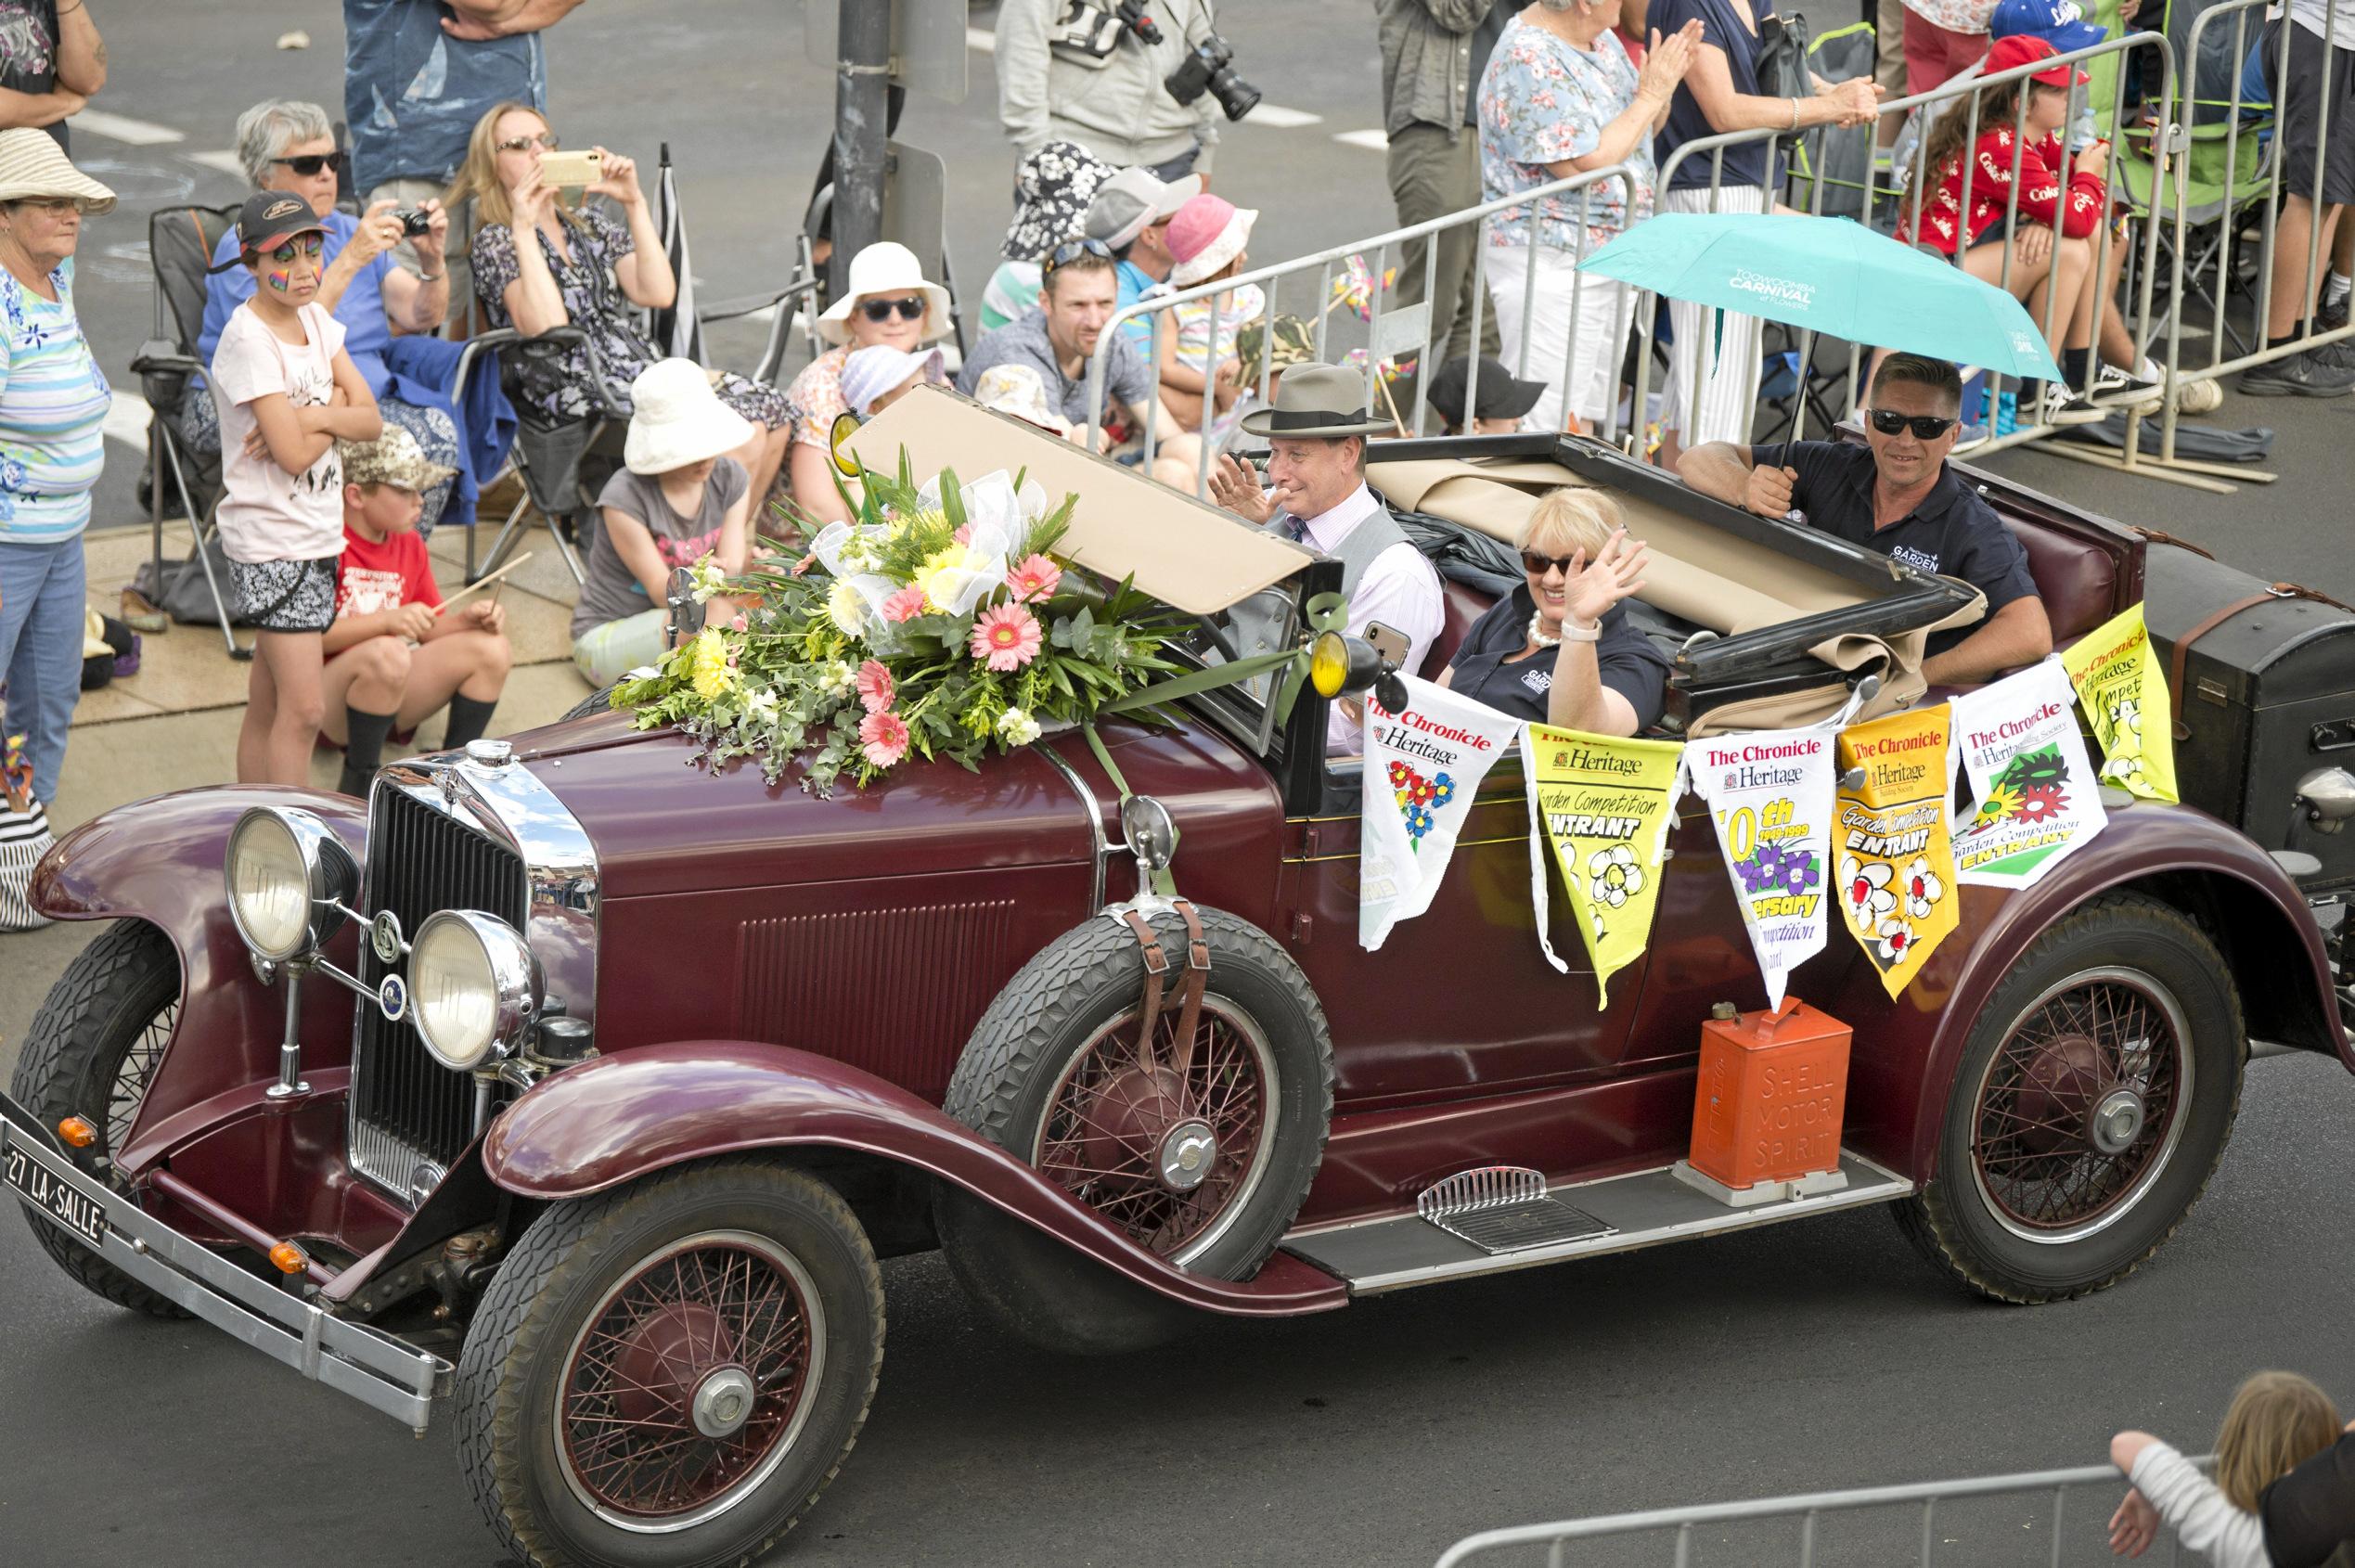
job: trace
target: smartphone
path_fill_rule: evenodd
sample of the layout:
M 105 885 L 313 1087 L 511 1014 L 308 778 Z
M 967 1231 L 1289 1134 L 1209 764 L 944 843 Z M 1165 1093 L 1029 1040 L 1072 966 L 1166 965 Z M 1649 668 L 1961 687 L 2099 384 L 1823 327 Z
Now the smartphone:
M 1405 667 L 1410 649 L 1409 641 L 1404 634 L 1377 621 L 1368 624 L 1365 639 L 1383 660 L 1400 670 Z
M 594 150 L 583 151 L 551 151 L 544 154 L 539 164 L 539 173 L 544 186 L 560 189 L 583 187 L 602 178 L 601 154 Z

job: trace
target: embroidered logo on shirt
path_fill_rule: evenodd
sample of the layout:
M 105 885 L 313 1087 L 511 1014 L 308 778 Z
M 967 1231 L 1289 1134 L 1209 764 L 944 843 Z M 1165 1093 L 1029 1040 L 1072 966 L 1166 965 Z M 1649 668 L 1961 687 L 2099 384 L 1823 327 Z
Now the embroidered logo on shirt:
M 1898 545 L 1887 551 L 1891 558 L 1924 572 L 1937 572 L 1939 569 L 1939 558 L 1937 554 L 1908 546 Z
M 1551 670 L 1534 669 L 1524 673 L 1521 678 L 1522 684 L 1535 694 L 1547 695 L 1553 681 Z

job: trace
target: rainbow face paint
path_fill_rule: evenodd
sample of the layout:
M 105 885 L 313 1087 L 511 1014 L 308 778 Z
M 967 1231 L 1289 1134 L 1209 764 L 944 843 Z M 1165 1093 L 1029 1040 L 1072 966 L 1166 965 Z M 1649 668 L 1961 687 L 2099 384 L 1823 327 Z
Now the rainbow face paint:
M 274 270 L 266 273 L 266 282 L 276 291 L 281 293 L 287 292 L 290 286 L 290 271 Z

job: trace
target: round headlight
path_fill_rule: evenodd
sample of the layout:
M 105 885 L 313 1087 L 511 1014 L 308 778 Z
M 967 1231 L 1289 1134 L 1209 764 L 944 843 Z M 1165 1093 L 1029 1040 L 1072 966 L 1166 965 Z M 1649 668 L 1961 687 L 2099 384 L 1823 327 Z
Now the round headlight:
M 1340 633 L 1328 631 L 1319 635 L 1313 642 L 1309 680 L 1319 696 L 1329 699 L 1341 695 L 1348 675 L 1349 654 L 1345 637 Z
M 477 911 L 444 911 L 428 918 L 415 937 L 409 959 L 410 1014 L 429 1051 L 443 1064 L 456 1071 L 470 1071 L 505 1051 L 530 1022 L 539 1005 L 537 972 L 522 937 L 494 917 Z
M 278 963 L 307 956 L 325 943 L 344 918 L 343 910 L 356 896 L 357 868 L 342 841 L 314 814 L 297 809 L 254 808 L 243 815 L 231 833 L 225 875 L 233 920 L 248 945 L 262 958 Z

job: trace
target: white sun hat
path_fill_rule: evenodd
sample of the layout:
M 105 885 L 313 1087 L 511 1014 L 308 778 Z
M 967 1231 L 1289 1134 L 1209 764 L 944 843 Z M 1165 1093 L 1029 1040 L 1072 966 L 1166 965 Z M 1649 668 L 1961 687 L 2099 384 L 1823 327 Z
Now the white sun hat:
M 919 341 L 932 341 L 951 330 L 949 294 L 945 288 L 925 278 L 919 259 L 905 246 L 890 241 L 880 241 L 863 248 L 851 260 L 845 291 L 817 320 L 817 331 L 826 341 L 838 344 L 847 341 L 849 317 L 864 298 L 870 296 L 903 297 L 911 291 L 920 292 L 927 303 Z
M 90 214 L 103 214 L 114 206 L 116 198 L 113 190 L 77 169 L 46 131 L 26 127 L 0 131 L 0 201 L 33 199 L 76 199 Z
M 1033 366 L 1016 364 L 1000 364 L 983 371 L 974 388 L 973 398 L 984 406 L 1003 413 L 1058 434 L 1066 434 L 1075 427 L 1049 401 L 1042 375 Z
M 852 412 L 867 415 L 874 399 L 900 387 L 920 372 L 928 381 L 940 382 L 946 379 L 945 359 L 942 350 L 906 351 L 883 343 L 853 350 L 841 373 L 840 385 L 844 404 Z
M 656 476 L 731 452 L 749 443 L 756 432 L 753 425 L 720 400 L 705 369 L 685 358 L 667 358 L 652 364 L 630 383 L 634 410 L 625 438 L 624 464 L 632 473 Z

